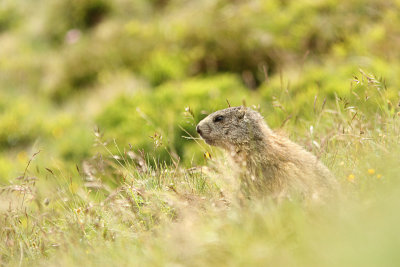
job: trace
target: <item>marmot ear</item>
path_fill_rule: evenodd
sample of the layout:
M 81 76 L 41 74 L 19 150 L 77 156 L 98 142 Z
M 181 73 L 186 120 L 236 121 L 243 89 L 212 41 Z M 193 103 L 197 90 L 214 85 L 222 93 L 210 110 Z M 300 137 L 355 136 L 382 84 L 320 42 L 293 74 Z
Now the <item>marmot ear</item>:
M 238 111 L 238 117 L 239 119 L 243 119 L 244 115 L 245 117 L 246 112 L 246 108 L 244 106 L 240 106 L 239 110 Z

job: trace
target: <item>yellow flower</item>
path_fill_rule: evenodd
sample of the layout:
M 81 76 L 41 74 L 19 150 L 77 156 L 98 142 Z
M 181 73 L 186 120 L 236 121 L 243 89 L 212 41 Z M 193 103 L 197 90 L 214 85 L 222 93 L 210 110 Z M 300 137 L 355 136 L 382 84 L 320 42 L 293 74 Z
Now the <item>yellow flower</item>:
M 368 173 L 371 175 L 375 174 L 375 170 L 373 169 L 368 169 Z
M 212 157 L 210 153 L 209 152 L 205 152 L 204 154 L 204 158 L 207 159 L 212 159 Z
M 348 175 L 347 179 L 349 182 L 353 182 L 355 178 L 355 175 L 353 174 L 349 174 L 351 175 Z
M 57 128 L 52 129 L 52 135 L 57 138 L 61 137 L 63 134 L 63 129 L 59 127 L 55 127 Z
M 17 158 L 19 162 L 24 163 L 28 160 L 28 156 L 26 152 L 24 151 L 22 151 L 17 154 Z
M 382 175 L 380 174 L 378 174 L 376 175 L 377 179 L 381 179 L 382 177 Z

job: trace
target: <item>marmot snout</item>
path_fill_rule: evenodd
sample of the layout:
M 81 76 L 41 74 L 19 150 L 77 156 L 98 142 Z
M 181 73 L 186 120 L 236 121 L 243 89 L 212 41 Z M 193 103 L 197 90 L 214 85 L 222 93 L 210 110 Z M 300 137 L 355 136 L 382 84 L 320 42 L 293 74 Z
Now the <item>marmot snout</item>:
M 277 134 L 269 128 L 260 114 L 252 109 L 241 106 L 239 107 L 232 107 L 214 112 L 201 121 L 196 128 L 197 131 L 207 144 L 220 147 L 227 151 L 229 155 L 240 171 L 244 171 L 242 177 L 248 182 L 253 183 L 256 187 L 273 195 L 280 195 L 295 192 L 314 197 L 321 194 L 321 190 L 329 190 L 336 185 L 336 180 L 327 168 L 313 155 L 297 144 L 291 141 L 287 138 Z

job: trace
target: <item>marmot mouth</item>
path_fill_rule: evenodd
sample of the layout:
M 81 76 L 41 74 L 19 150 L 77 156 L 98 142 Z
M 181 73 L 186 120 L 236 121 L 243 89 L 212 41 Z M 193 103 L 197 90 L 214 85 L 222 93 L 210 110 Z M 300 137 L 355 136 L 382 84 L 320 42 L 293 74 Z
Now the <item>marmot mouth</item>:
M 200 135 L 201 137 L 207 144 L 212 145 L 214 144 L 214 141 L 213 140 L 208 138 L 203 135 Z

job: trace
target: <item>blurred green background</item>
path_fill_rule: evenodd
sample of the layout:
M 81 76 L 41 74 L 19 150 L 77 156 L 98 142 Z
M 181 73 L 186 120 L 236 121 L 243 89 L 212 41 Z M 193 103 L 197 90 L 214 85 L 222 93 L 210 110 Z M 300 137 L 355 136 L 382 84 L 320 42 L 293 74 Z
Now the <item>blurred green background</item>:
M 40 149 L 45 154 L 46 166 L 71 166 L 96 153 L 94 129 L 99 128 L 104 140 L 113 141 L 122 149 L 131 145 L 134 150 L 142 149 L 160 159 L 179 158 L 185 164 L 202 163 L 203 151 L 195 142 L 182 136 L 195 135 L 195 124 L 208 113 L 227 106 L 226 99 L 233 105 L 247 104 L 257 106 L 273 128 L 284 126 L 295 140 L 309 128 L 309 121 L 315 121 L 315 105 L 335 106 L 335 99 L 346 99 L 350 104 L 352 99 L 369 97 L 350 91 L 358 84 L 357 79 L 367 78 L 362 73 L 372 73 L 383 83 L 394 112 L 399 99 L 400 71 L 400 0 L 358 0 L 345 1 L 333 0 L 271 0 L 267 1 L 181 0 L 0 0 L 0 182 L 4 182 L 20 174 L 32 154 Z M 371 101 L 365 104 L 365 112 L 374 112 L 382 105 Z

